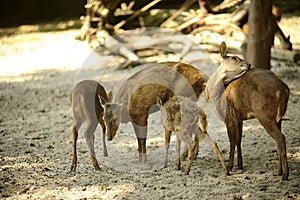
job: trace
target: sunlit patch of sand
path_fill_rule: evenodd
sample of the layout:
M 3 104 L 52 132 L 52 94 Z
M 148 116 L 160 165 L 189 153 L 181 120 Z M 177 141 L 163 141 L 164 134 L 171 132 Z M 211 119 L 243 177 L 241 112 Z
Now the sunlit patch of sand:
M 0 52 L 0 77 L 7 76 L 18 76 L 35 72 L 47 69 L 54 69 L 66 71 L 69 70 L 75 70 L 81 67 L 85 63 L 91 65 L 96 65 L 99 63 L 100 57 L 93 53 L 86 42 L 75 41 L 74 37 L 78 34 L 78 30 L 74 30 L 58 34 L 56 32 L 48 33 L 30 33 L 23 35 L 16 35 L 0 38 L 1 49 Z M 29 78 L 25 76 L 22 76 L 17 79 Z M 89 58 L 89 63 L 85 62 L 87 58 Z

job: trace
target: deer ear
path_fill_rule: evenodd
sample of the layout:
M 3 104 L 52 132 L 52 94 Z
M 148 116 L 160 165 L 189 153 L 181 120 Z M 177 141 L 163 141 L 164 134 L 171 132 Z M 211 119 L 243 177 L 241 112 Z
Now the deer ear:
M 288 34 L 287 39 L 290 40 L 290 35 L 289 36 Z
M 225 42 L 223 41 L 220 46 L 220 53 L 223 58 L 225 58 L 227 53 L 227 47 Z
M 162 100 L 158 97 L 157 98 L 157 103 L 161 108 L 163 105 L 163 104 Z
M 102 97 L 102 96 L 98 96 L 100 97 L 100 100 L 102 105 L 105 105 L 109 102 Z
M 112 90 L 110 90 L 107 95 L 109 103 L 110 102 L 112 101 Z

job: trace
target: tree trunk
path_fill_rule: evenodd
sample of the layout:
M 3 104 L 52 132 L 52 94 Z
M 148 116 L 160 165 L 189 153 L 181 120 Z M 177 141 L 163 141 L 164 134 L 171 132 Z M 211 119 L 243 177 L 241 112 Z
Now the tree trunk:
M 274 39 L 275 29 L 276 22 L 272 13 L 272 0 L 251 0 L 249 15 L 249 31 L 247 51 L 247 60 L 251 63 L 252 67 L 262 68 L 266 69 L 270 69 L 270 51 L 273 44 Z

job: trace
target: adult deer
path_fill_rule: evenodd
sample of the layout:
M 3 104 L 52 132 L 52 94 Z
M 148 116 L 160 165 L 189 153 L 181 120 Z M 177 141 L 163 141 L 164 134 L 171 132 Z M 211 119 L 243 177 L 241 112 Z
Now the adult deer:
M 94 142 L 95 138 L 94 133 L 99 122 L 102 129 L 102 136 L 103 154 L 106 158 L 108 155 L 105 140 L 105 134 L 109 138 L 113 137 L 116 132 L 117 128 L 115 120 L 112 118 L 103 118 L 104 106 L 106 107 L 106 110 L 110 110 L 109 105 L 105 102 L 110 102 L 110 98 L 108 97 L 104 87 L 97 82 L 92 80 L 84 80 L 76 85 L 73 90 L 71 94 L 70 99 L 72 106 L 74 120 L 72 132 L 73 136 L 73 156 L 71 168 L 71 171 L 75 171 L 77 166 L 77 146 L 78 132 L 83 123 L 86 123 L 87 127 L 84 136 L 91 156 L 93 167 L 94 165 L 95 170 L 100 170 L 96 157 L 94 147 Z
M 204 86 L 209 77 L 191 65 L 178 62 L 165 62 L 163 63 L 158 63 L 144 68 L 139 71 L 124 81 L 124 82 L 119 89 L 114 91 L 112 108 L 115 116 L 119 123 L 124 123 L 131 122 L 132 124 L 137 138 L 138 144 L 139 159 L 143 163 L 147 162 L 146 147 L 147 131 L 148 121 L 148 115 L 159 110 L 157 103 L 157 98 L 161 99 L 162 103 L 164 103 L 170 98 L 176 95 L 184 96 L 196 101 L 200 95 L 204 90 Z M 111 110 L 104 107 L 104 117 L 111 117 Z M 111 136 L 109 140 L 114 139 Z
M 281 125 L 283 116 L 286 112 L 289 95 L 289 88 L 284 82 L 277 78 L 275 74 L 268 70 L 260 69 L 256 68 L 245 70 L 245 61 L 235 56 L 228 56 L 226 44 L 223 42 L 220 47 L 220 52 L 223 59 L 220 66 L 207 83 L 206 89 L 205 90 L 207 99 L 213 103 L 219 116 L 225 121 L 230 143 L 230 156 L 228 166 L 230 170 L 233 168 L 235 147 L 237 147 L 238 163 L 238 168 L 242 170 L 243 166 L 241 147 L 243 121 L 250 119 L 257 118 L 260 123 L 271 137 L 275 140 L 277 144 L 279 157 L 278 168 L 278 174 L 282 176 L 282 180 L 288 180 L 289 172 L 287 158 L 285 137 L 281 132 Z M 223 84 L 226 79 L 225 75 L 228 67 L 232 73 L 237 72 L 236 74 L 243 73 L 240 77 L 228 83 L 225 89 Z

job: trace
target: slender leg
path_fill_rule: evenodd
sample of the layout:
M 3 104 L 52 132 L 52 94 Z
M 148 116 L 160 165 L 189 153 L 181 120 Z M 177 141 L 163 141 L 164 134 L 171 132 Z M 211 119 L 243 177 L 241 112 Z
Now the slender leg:
M 80 127 L 80 126 L 75 127 L 77 126 L 75 124 L 74 122 L 72 130 L 73 144 L 73 156 L 71 168 L 72 169 L 70 170 L 75 172 L 76 171 L 77 163 L 77 143 L 78 135 L 78 131 Z M 76 128 L 78 127 L 78 129 Z
M 106 127 L 103 121 L 102 120 L 100 121 L 99 122 L 102 129 L 102 138 L 103 152 L 104 157 L 108 157 L 107 149 L 106 144 Z
M 278 126 L 278 125 L 279 124 L 274 121 L 272 121 L 266 117 L 260 117 L 262 118 L 258 118 L 258 119 L 261 124 L 266 130 L 269 135 L 275 140 L 277 144 L 279 160 L 278 165 L 278 175 L 282 175 L 282 180 L 288 180 L 289 172 L 287 159 L 286 146 L 285 136 L 282 134 Z
M 142 163 L 146 163 L 147 162 L 146 147 L 147 130 L 147 125 L 145 126 L 139 126 L 134 123 L 133 124 L 133 125 L 137 139 L 138 143 L 139 158 Z
M 185 144 L 183 152 L 181 156 L 181 159 L 184 161 L 188 156 L 188 148 Z
M 186 135 L 185 145 L 189 147 L 188 150 L 188 159 L 184 173 L 184 175 L 188 175 L 189 174 L 192 163 L 195 157 L 195 155 L 193 155 L 195 151 L 195 149 L 197 146 L 197 144 L 193 141 L 192 136 L 193 135 Z
M 191 166 L 194 158 L 193 154 L 195 147 L 195 143 L 193 141 L 192 136 L 187 134 L 184 141 L 186 146 L 188 146 L 188 159 L 184 173 L 184 175 L 188 175 L 190 171 Z
M 278 175 L 282 175 L 283 170 L 282 167 L 284 164 L 281 158 L 282 157 L 279 153 L 278 169 Z M 280 132 L 281 132 L 282 119 L 281 118 L 277 124 L 277 126 Z M 278 145 L 278 152 L 280 152 L 280 149 Z M 284 140 L 285 142 L 285 137 L 283 134 Z
M 232 119 L 230 120 L 226 120 L 229 122 L 226 122 L 227 129 L 227 133 L 229 138 L 230 146 L 230 154 L 228 166 L 229 170 L 231 170 L 233 169 L 234 161 L 234 156 L 236 144 L 237 135 L 238 123 Z
M 242 134 L 243 121 L 239 121 L 238 124 L 237 136 L 236 141 L 237 150 L 238 164 L 238 169 L 243 169 L 243 165 L 242 154 L 241 148 Z
M 196 135 L 195 138 L 193 142 L 193 145 L 195 145 L 195 148 L 193 150 L 193 157 L 194 161 L 196 159 L 199 152 L 199 139 Z M 184 151 L 181 156 L 181 159 L 183 160 L 187 159 L 185 158 L 188 157 L 188 150 L 189 146 L 185 144 L 184 149 Z
M 281 118 L 277 124 L 278 127 L 281 133 L 282 120 Z
M 193 143 L 193 148 L 194 146 L 193 151 L 193 158 L 191 159 L 195 160 L 196 160 L 196 159 L 198 155 L 200 146 L 199 145 L 199 139 L 196 135 Z
M 171 135 L 172 131 L 166 129 L 166 126 L 165 129 L 165 156 L 164 167 L 166 168 L 168 164 L 168 157 L 169 147 Z
M 142 162 L 142 152 L 141 154 L 142 150 L 142 147 L 141 142 L 139 138 L 137 138 L 138 146 L 139 157 L 139 161 Z
M 177 159 L 176 164 L 177 170 L 181 170 L 181 159 L 180 155 L 181 145 L 181 140 L 177 134 L 176 137 L 176 145 Z
M 94 133 L 97 126 L 97 123 L 92 123 L 87 125 L 87 128 L 84 134 L 86 140 L 90 153 L 92 161 L 93 167 L 94 165 L 95 170 L 100 170 L 100 168 L 97 161 L 94 148 L 94 138 L 95 140 Z
M 140 162 L 144 163 L 143 164 L 147 162 L 146 147 L 146 138 L 137 138 L 138 142 L 138 146 L 139 156 Z
M 192 148 L 191 146 L 188 150 L 188 159 L 184 173 L 184 175 L 188 175 L 190 171 L 191 166 L 193 161 L 192 155 L 193 153 L 192 152 Z

